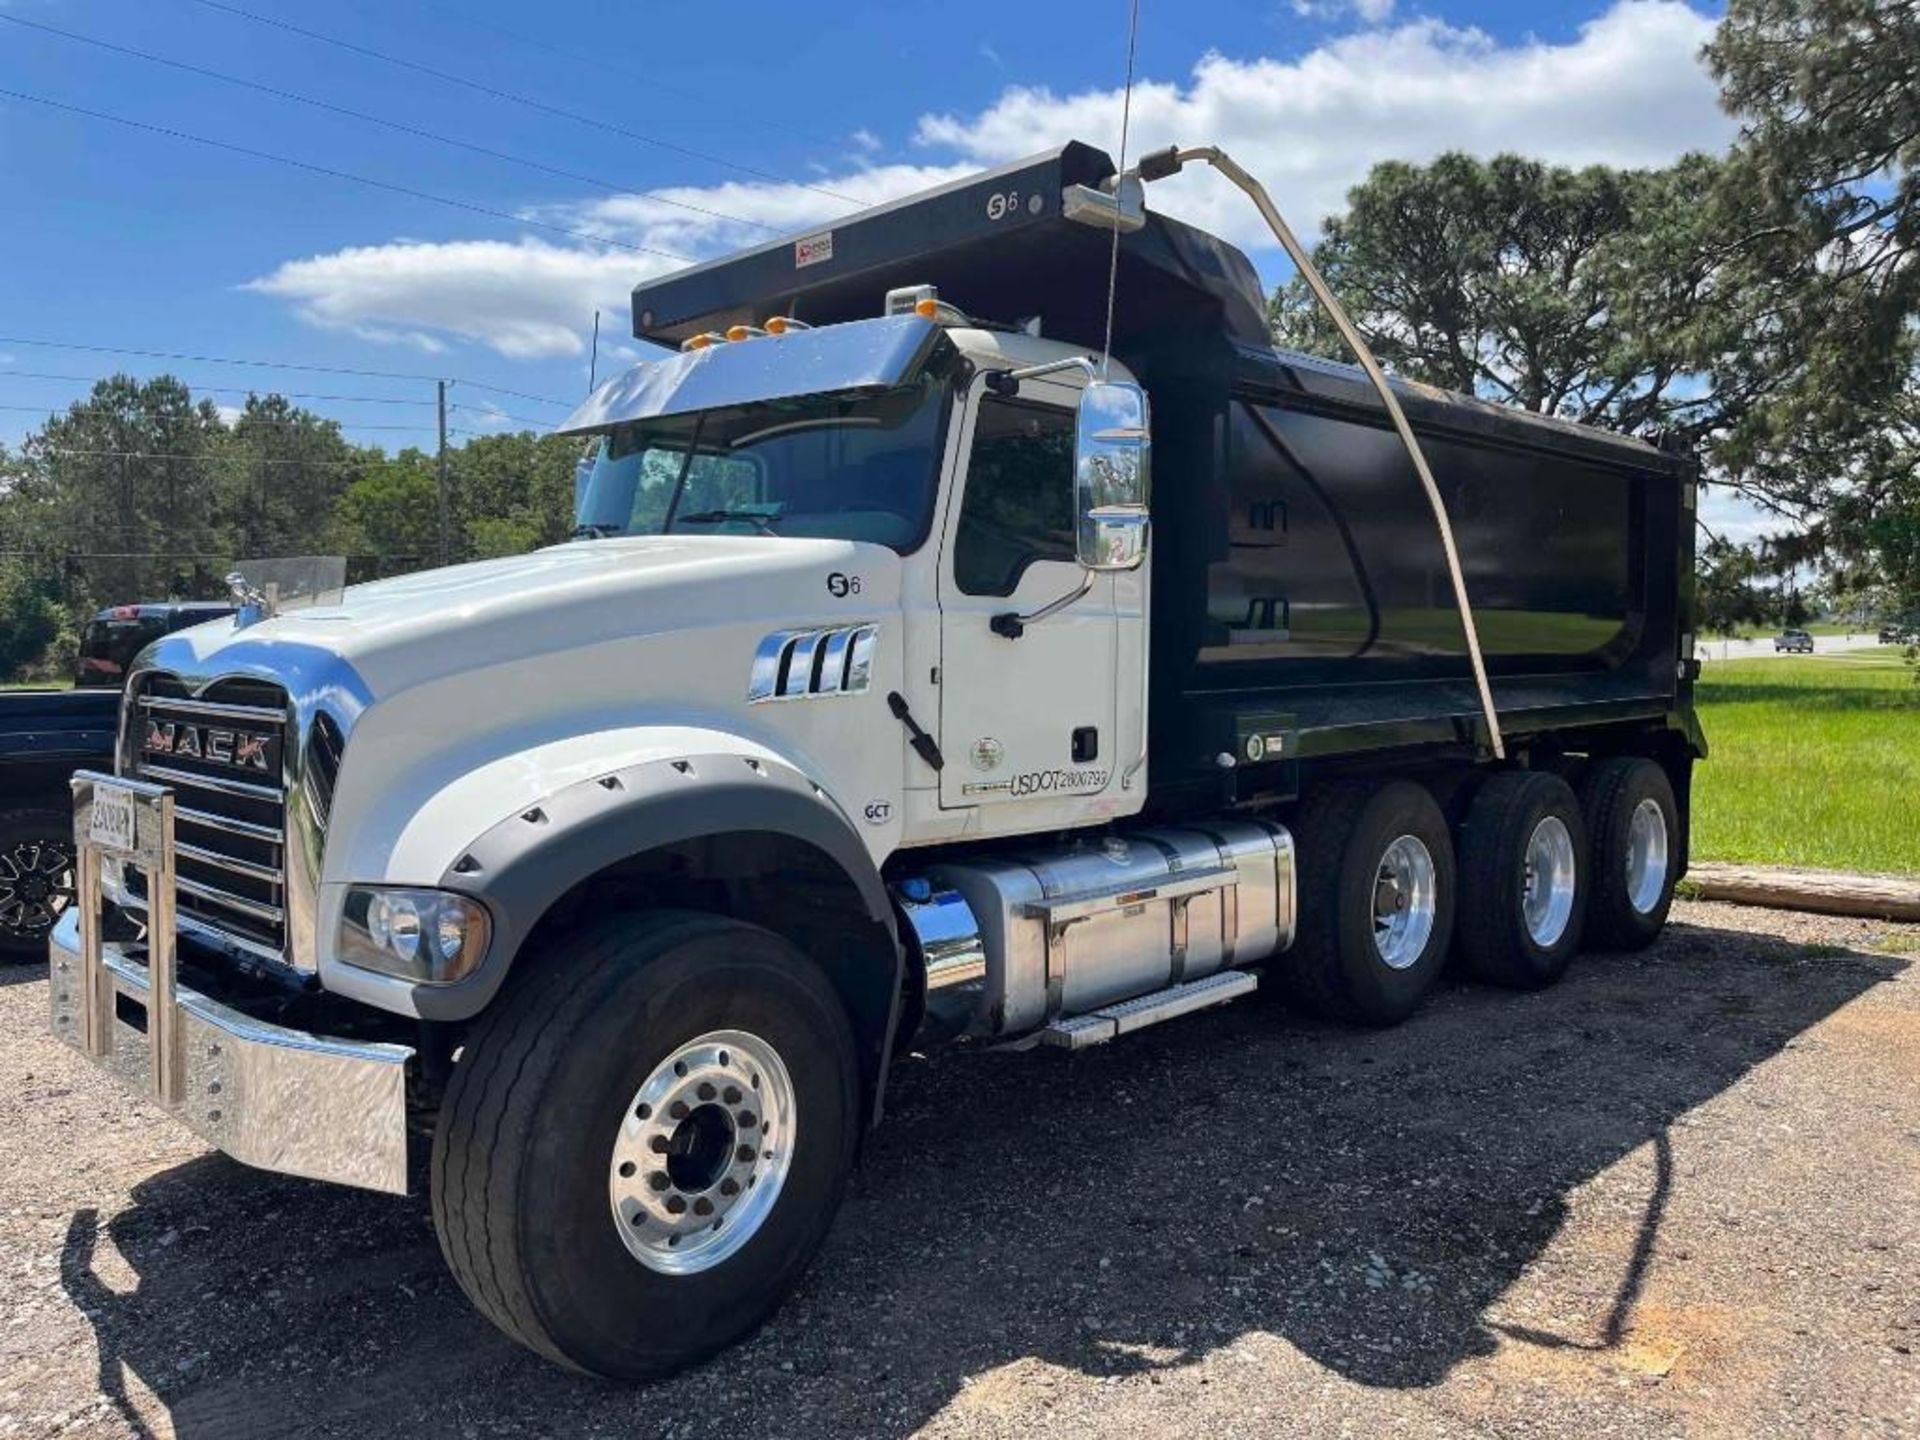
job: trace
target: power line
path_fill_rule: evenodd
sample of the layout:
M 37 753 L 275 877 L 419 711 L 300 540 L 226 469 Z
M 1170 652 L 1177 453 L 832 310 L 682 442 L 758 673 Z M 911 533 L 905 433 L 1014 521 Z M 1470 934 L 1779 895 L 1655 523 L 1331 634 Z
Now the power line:
M 666 259 L 692 263 L 692 257 L 534 219 L 395 183 L 166 127 L 31 94 L 0 88 L 1 96 L 200 145 L 313 173 L 581 240 Z
M 631 86 L 635 80 L 631 65 L 618 64 L 586 51 L 559 46 L 529 33 L 509 28 L 480 18 L 467 9 L 427 0 L 426 8 L 441 12 L 466 29 L 484 30 L 512 41 L 517 46 L 541 50 L 574 63 L 589 65 L 620 78 L 624 85 Z M 827 136 L 811 129 L 804 130 L 746 115 L 735 115 L 728 118 L 779 136 L 784 140 L 801 139 L 823 146 L 845 146 L 852 135 Z M 650 73 L 645 79 L 648 93 L 678 96 L 697 106 L 710 105 L 713 92 L 703 93 L 671 84 Z
M 537 395 L 460 377 L 445 377 L 422 372 L 397 372 L 249 358 L 225 357 L 13 336 L 0 336 L 0 344 L 71 350 L 90 353 L 121 355 L 196 363 L 238 366 L 433 383 L 443 378 L 468 387 L 572 410 L 578 402 Z M 18 373 L 0 369 L 0 375 Z
M 433 401 L 393 397 L 291 391 L 240 386 L 208 386 L 181 380 L 175 376 L 145 378 L 148 383 L 159 378 L 172 378 L 192 393 L 251 395 L 342 403 L 359 403 L 432 408 Z M 0 368 L 0 380 L 26 379 L 97 385 L 118 377 L 114 376 L 88 376 L 28 371 Z M 144 377 L 128 376 L 124 378 L 140 381 Z
M 651 192 L 642 187 L 623 185 L 568 170 L 313 97 L 153 53 L 118 44 L 0 11 L 0 21 L 29 28 L 116 53 L 294 102 L 554 176 L 598 187 L 616 194 L 637 194 L 648 200 L 722 220 L 772 232 L 778 227 Z
M 351 459 L 329 460 L 292 458 L 267 458 L 244 454 L 189 454 L 108 449 L 54 447 L 41 446 L 29 455 L 24 453 L 16 458 L 31 459 L 47 456 L 82 458 L 114 458 L 174 461 L 189 463 L 221 463 L 251 465 L 307 466 L 337 468 L 351 468 L 397 460 L 383 451 L 376 457 L 364 456 Z M 450 427 L 448 433 L 474 439 L 493 438 L 500 433 Z
M 363 423 L 342 420 L 334 417 L 313 414 L 311 420 L 363 430 L 432 433 L 434 426 L 421 424 Z M 235 426 L 243 419 L 251 427 L 295 428 L 302 427 L 311 422 L 295 420 L 283 420 L 259 417 L 248 418 L 244 416 L 236 417 Z M 58 407 L 0 404 L 0 411 L 46 414 L 51 418 L 58 414 Z M 84 404 L 83 400 L 72 404 Z
M 269 459 L 246 455 L 206 454 L 195 455 L 178 453 L 56 447 L 44 447 L 37 450 L 33 458 L 48 456 L 83 458 L 121 458 L 177 461 L 191 463 L 225 463 L 255 465 L 289 465 L 337 468 L 360 467 L 376 462 L 364 457 L 348 460 Z
M 482 94 L 688 157 L 778 184 L 795 186 L 856 206 L 862 203 L 850 197 L 739 163 L 471 79 L 254 12 L 216 0 L 192 0 L 202 6 L 443 81 Z
M 513 422 L 519 424 L 550 429 L 555 422 L 551 419 L 539 420 L 528 417 L 522 417 L 486 407 L 459 403 L 450 403 L 448 408 L 452 410 L 484 415 Z M 428 405 L 434 402 L 420 402 Z

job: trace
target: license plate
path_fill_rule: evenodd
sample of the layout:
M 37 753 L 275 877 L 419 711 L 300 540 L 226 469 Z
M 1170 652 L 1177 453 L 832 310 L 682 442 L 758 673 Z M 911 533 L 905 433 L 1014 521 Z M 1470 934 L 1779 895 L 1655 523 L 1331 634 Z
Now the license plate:
M 93 791 L 89 828 L 89 840 L 103 848 L 123 854 L 131 854 L 137 850 L 135 798 L 128 792 L 96 784 Z

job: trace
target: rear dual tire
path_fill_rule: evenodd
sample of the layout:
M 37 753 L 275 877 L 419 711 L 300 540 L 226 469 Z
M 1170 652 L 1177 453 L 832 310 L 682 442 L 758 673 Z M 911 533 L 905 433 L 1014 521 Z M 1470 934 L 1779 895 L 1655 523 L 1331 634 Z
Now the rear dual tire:
M 1454 926 L 1455 867 L 1453 845 L 1446 818 L 1427 789 L 1408 780 L 1377 784 L 1355 781 L 1330 784 L 1311 796 L 1299 816 L 1300 919 L 1295 944 L 1279 961 L 1278 975 L 1294 998 L 1323 1014 L 1373 1025 L 1395 1025 L 1412 1013 L 1443 969 Z
M 1508 771 L 1489 777 L 1473 796 L 1460 836 L 1462 895 L 1459 908 L 1458 945 L 1465 967 L 1479 979 L 1516 988 L 1541 988 L 1559 979 L 1580 949 L 1587 898 L 1589 862 L 1586 830 L 1577 796 L 1562 778 L 1546 772 Z
M 1591 893 L 1587 908 L 1586 939 L 1591 948 L 1624 951 L 1642 949 L 1655 940 L 1666 923 L 1679 873 L 1681 828 L 1673 789 L 1663 767 L 1650 760 L 1633 757 L 1614 757 L 1593 763 L 1582 778 L 1580 800 L 1591 838 L 1594 861 Z
M 1587 766 L 1578 795 L 1561 777 L 1545 771 L 1506 771 L 1489 776 L 1472 794 L 1455 846 L 1445 818 L 1427 789 L 1411 782 L 1335 782 L 1310 795 L 1299 816 L 1300 923 L 1295 945 L 1274 963 L 1274 973 L 1294 999 L 1326 1015 L 1380 1026 L 1405 1020 L 1438 978 L 1452 943 L 1476 978 L 1516 988 L 1541 988 L 1559 979 L 1584 944 L 1613 949 L 1639 949 L 1656 938 L 1666 920 L 1677 872 L 1679 821 L 1671 785 L 1659 764 L 1639 757 L 1610 757 Z

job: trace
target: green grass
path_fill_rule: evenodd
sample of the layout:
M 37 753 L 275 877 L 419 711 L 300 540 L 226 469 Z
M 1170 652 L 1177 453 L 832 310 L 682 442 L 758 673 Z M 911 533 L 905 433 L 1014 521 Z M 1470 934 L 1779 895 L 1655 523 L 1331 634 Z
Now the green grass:
M 1920 873 L 1920 688 L 1896 649 L 1884 648 L 1829 657 L 1708 662 L 1698 686 L 1697 703 L 1712 753 L 1694 779 L 1693 853 L 1697 858 L 1895 873 Z

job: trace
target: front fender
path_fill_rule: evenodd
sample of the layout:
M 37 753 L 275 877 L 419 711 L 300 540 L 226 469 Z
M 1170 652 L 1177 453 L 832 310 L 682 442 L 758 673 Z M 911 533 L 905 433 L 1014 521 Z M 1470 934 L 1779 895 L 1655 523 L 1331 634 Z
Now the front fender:
M 439 1021 L 464 1020 L 479 1012 L 498 991 L 528 934 L 555 902 L 584 880 L 631 855 L 703 836 L 745 832 L 774 833 L 807 843 L 827 855 L 850 879 L 870 920 L 895 939 L 893 912 L 884 884 L 860 836 L 830 796 L 796 766 L 759 746 L 738 742 L 719 748 L 729 737 L 707 731 L 704 746 L 648 747 L 638 758 L 571 778 L 449 849 L 440 872 L 423 882 L 473 895 L 487 905 L 496 926 L 486 960 L 475 974 L 452 986 L 418 985 L 335 964 L 325 975 L 327 989 L 390 1010 Z M 322 909 L 337 917 L 342 896 L 336 893 Z

